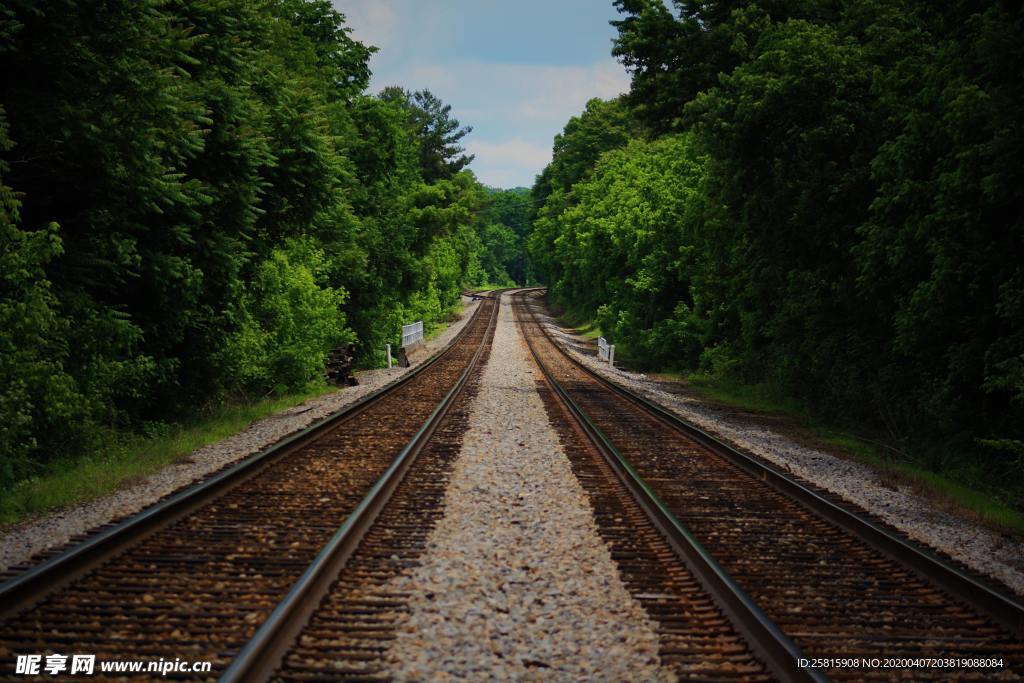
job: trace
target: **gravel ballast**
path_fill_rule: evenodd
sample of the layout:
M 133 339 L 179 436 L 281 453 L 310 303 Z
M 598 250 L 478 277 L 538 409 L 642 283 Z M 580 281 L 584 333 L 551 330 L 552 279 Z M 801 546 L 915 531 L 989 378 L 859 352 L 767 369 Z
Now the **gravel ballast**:
M 28 560 L 35 555 L 63 545 L 74 537 L 107 523 L 136 512 L 226 466 L 263 449 L 339 410 L 400 377 L 414 367 L 416 362 L 409 368 L 376 369 L 355 373 L 360 385 L 331 392 L 257 421 L 237 434 L 199 449 L 188 456 L 151 474 L 138 482 L 102 497 L 11 525 L 0 532 L 0 571 Z M 459 319 L 436 337 L 425 342 L 428 353 L 422 355 L 424 359 L 450 342 L 464 326 L 477 308 L 479 302 L 464 298 L 465 307 Z
M 728 443 L 764 459 L 874 514 L 910 537 L 943 552 L 977 572 L 1002 584 L 1024 597 L 1024 544 L 951 514 L 932 501 L 917 494 L 910 487 L 901 485 L 895 490 L 880 483 L 878 474 L 868 467 L 823 451 L 803 446 L 765 426 L 732 418 L 694 398 L 666 392 L 642 374 L 610 368 L 595 355 L 581 352 L 579 339 L 568 334 L 538 308 L 538 316 L 557 341 L 579 361 L 599 374 L 658 403 L 686 420 Z
M 422 564 L 395 581 L 394 591 L 410 594 L 409 611 L 387 656 L 397 680 L 668 680 L 672 677 L 657 664 L 658 639 L 646 614 L 622 584 L 615 565 L 596 528 L 586 495 L 576 480 L 535 388 L 537 378 L 505 297 L 491 352 L 470 412 L 470 422 L 445 498 L 445 513 L 432 532 Z

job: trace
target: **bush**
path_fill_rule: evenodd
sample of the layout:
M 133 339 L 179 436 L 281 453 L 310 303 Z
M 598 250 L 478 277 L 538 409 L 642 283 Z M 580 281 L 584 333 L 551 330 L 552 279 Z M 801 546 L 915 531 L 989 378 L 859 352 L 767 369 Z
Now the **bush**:
M 323 252 L 305 240 L 290 240 L 284 248 L 274 249 L 268 258 L 258 264 L 252 283 L 243 294 L 237 311 L 238 329 L 230 336 L 221 354 L 221 362 L 228 368 L 229 388 L 237 390 L 259 390 L 269 386 L 279 390 L 301 388 L 323 373 L 326 352 L 335 346 L 353 341 L 355 337 L 346 325 L 346 317 L 340 308 L 346 298 L 344 290 L 322 285 L 319 276 L 326 267 Z

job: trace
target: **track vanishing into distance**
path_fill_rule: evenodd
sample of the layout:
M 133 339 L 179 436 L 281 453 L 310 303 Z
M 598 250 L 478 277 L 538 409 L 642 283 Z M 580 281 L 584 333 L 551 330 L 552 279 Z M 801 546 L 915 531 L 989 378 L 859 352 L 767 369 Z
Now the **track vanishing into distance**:
M 198 677 L 235 681 L 389 680 L 387 653 L 407 611 L 410 595 L 391 588 L 394 580 L 424 560 L 430 532 L 444 513 L 444 497 L 498 319 L 499 294 L 485 301 L 450 347 L 403 378 L 289 439 L 94 535 L 0 584 L 0 678 L 13 671 L 14 653 L 87 653 L 106 660 L 188 660 L 213 662 L 212 672 Z M 649 616 L 658 636 L 660 662 L 681 680 L 732 681 L 866 679 L 1017 680 L 1024 678 L 1024 607 L 866 520 L 835 508 L 775 470 L 768 470 L 587 370 L 556 345 L 536 316 L 536 289 L 512 295 L 517 322 L 539 369 L 537 388 L 624 585 Z M 954 666 L 802 666 L 799 659 L 1000 659 L 1002 667 Z
M 296 639 L 281 644 L 273 663 L 272 681 L 386 680 L 390 677 L 383 656 L 390 645 L 401 617 L 407 610 L 408 595 L 394 591 L 388 585 L 396 578 L 416 565 L 424 553 L 430 533 L 444 512 L 443 502 L 446 488 L 468 424 L 469 406 L 475 393 L 478 374 L 456 400 L 443 427 L 434 435 L 394 493 L 389 503 L 304 624 Z M 489 354 L 490 341 L 488 339 L 480 363 L 481 367 Z
M 415 565 L 425 548 L 430 531 L 443 513 L 443 495 L 467 425 L 469 408 L 482 368 L 486 364 L 498 318 L 501 293 L 486 301 L 487 313 L 480 313 L 481 331 L 474 334 L 476 350 L 461 376 L 437 410 L 445 410 L 444 420 L 423 437 L 417 457 L 404 464 L 400 476 L 385 477 L 390 492 L 377 498 L 375 515 L 363 515 L 364 534 L 352 537 L 343 551 L 333 553 L 332 565 L 320 573 L 319 586 L 300 596 L 294 591 L 284 599 L 223 676 L 221 682 L 258 680 L 293 681 L 379 680 L 388 678 L 382 655 L 387 651 L 408 596 L 387 590 L 389 581 Z M 391 469 L 397 472 L 398 459 Z
M 750 460 L 654 405 L 606 381 L 574 361 L 550 337 L 534 312 L 538 291 L 520 293 L 514 298 L 523 332 L 552 389 L 547 399 L 553 413 L 574 414 L 574 429 L 604 453 L 605 459 L 694 571 L 754 651 L 776 676 L 796 680 L 848 679 L 853 680 L 1024 680 L 1024 607 L 1014 598 L 1004 595 L 856 515 L 842 511 L 785 476 Z M 644 585 L 633 591 L 660 627 L 664 656 L 677 653 L 679 622 L 671 616 L 672 593 L 651 596 Z M 878 667 L 836 666 L 835 658 L 879 660 Z M 623 520 L 604 517 L 601 534 L 614 534 Z M 619 555 L 620 569 L 628 583 L 633 559 Z M 800 657 L 822 661 L 819 669 L 794 666 Z M 1002 660 L 999 667 L 975 666 L 969 660 Z M 948 660 L 937 666 L 902 660 Z M 745 655 L 737 650 L 737 665 L 747 667 Z
M 95 654 L 98 660 L 173 660 L 213 661 L 211 677 L 220 676 L 231 663 L 235 681 L 266 673 L 267 642 L 285 639 L 351 550 L 426 444 L 441 461 L 454 457 L 461 416 L 448 414 L 484 357 L 496 324 L 499 295 L 485 300 L 452 345 L 408 375 L 295 436 L 137 514 L 92 535 L 89 539 L 0 584 L 0 677 L 14 672 L 14 655 L 51 652 Z

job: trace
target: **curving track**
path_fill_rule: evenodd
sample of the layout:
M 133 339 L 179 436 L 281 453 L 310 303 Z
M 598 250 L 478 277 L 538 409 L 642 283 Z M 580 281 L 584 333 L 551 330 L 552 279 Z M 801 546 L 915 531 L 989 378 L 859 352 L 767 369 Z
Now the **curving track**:
M 33 569 L 1 584 L 0 671 L 12 672 L 15 653 L 88 653 L 107 660 L 189 659 L 214 663 L 210 677 L 219 675 L 254 634 L 339 529 L 398 456 L 415 443 L 417 452 L 435 430 L 445 433 L 443 401 L 452 402 L 491 338 L 497 301 L 488 298 L 449 348 L 405 378 L 295 437 L 89 539 Z
M 565 396 L 627 464 L 667 511 L 738 587 L 809 659 L 858 658 L 896 660 L 894 668 L 833 666 L 825 660 L 821 671 L 775 672 L 787 677 L 806 674 L 856 680 L 1021 680 L 1024 676 L 1024 609 L 1011 598 L 1002 598 L 968 580 L 966 590 L 981 595 L 976 603 L 956 598 L 924 575 L 945 576 L 938 560 L 932 568 L 912 550 L 895 546 L 885 553 L 769 484 L 767 472 L 759 479 L 724 457 L 707 439 L 695 440 L 665 416 L 618 391 L 576 363 L 552 341 L 525 300 L 537 294 L 517 296 L 523 330 L 538 361 Z M 940 666 L 899 666 L 899 660 L 925 658 L 950 660 Z M 1000 667 L 972 666 L 976 659 L 1002 660 Z M 750 617 L 734 614 L 734 622 Z

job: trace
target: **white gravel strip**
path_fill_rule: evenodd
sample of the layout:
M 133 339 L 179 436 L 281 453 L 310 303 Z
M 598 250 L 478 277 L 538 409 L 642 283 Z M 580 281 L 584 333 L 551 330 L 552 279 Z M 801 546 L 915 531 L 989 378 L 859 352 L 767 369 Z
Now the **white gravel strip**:
M 72 537 L 137 511 L 225 466 L 261 450 L 391 382 L 415 367 L 416 362 L 409 368 L 376 369 L 355 373 L 360 385 L 345 388 L 308 400 L 301 404 L 259 420 L 237 434 L 199 449 L 187 457 L 109 495 L 21 522 L 0 530 L 0 571 L 25 561 L 40 552 L 66 544 Z M 428 350 L 423 359 L 449 343 L 467 322 L 479 304 L 464 298 L 465 307 L 459 320 L 452 324 L 439 335 L 425 343 Z
M 394 590 L 412 594 L 408 614 L 387 657 L 397 680 L 670 680 L 672 675 L 658 666 L 658 639 L 642 607 L 628 593 L 594 523 L 588 499 L 575 478 L 534 386 L 536 377 L 505 296 L 490 357 L 483 372 L 479 391 L 471 407 L 470 424 L 445 497 L 445 515 L 432 532 L 423 564 L 395 581 Z
M 1006 585 L 1020 595 L 1024 595 L 1024 544 L 951 514 L 902 484 L 895 491 L 880 484 L 878 474 L 866 466 L 822 451 L 802 446 L 764 426 L 739 422 L 693 398 L 664 392 L 642 374 L 610 368 L 593 355 L 580 353 L 573 342 L 579 341 L 564 332 L 537 308 L 538 316 L 556 340 L 587 367 L 675 412 L 679 416 L 732 445 L 742 448 L 871 512 L 916 540 L 944 552 L 976 571 Z

